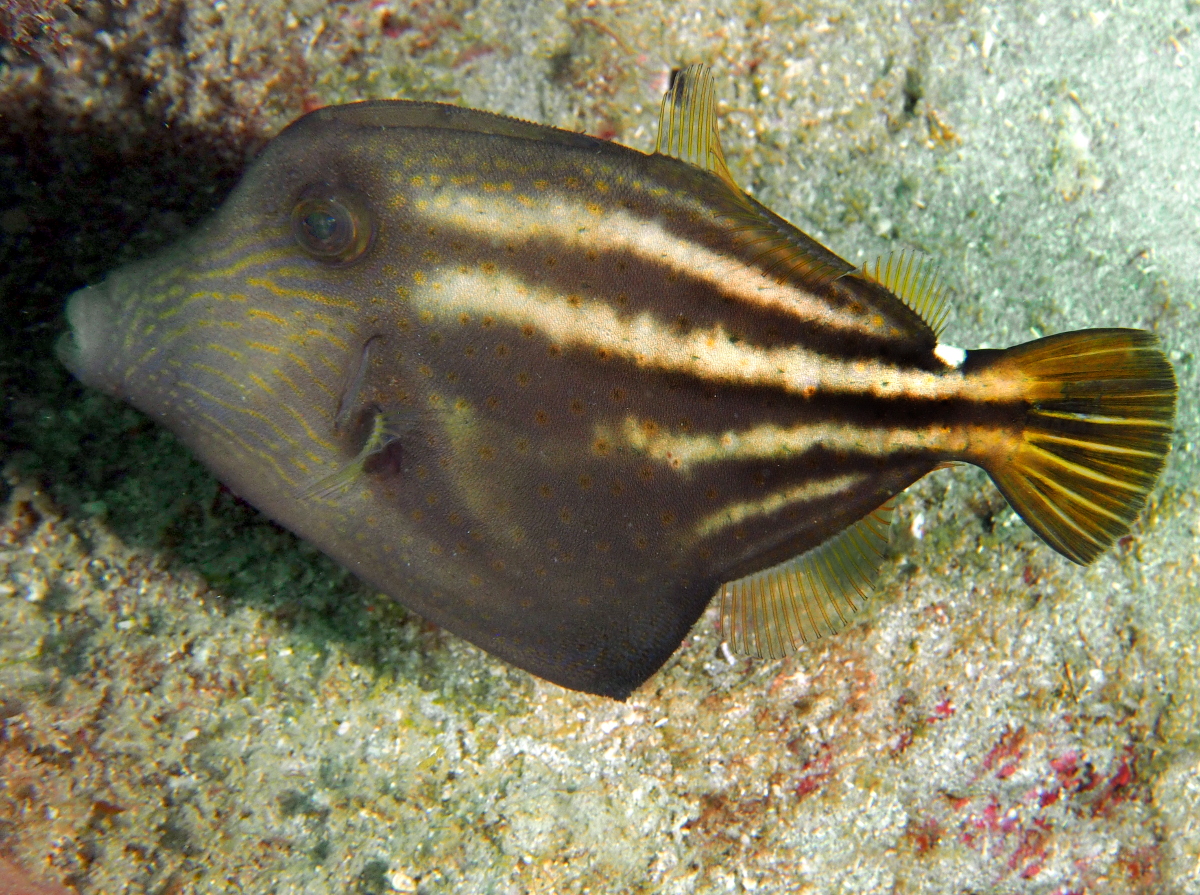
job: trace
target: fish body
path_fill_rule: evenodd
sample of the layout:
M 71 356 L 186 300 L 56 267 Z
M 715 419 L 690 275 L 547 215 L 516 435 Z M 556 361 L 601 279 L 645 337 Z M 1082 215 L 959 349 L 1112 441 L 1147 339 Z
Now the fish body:
M 623 698 L 669 658 L 715 593 L 723 600 L 726 635 L 741 653 L 774 656 L 845 626 L 861 606 L 882 557 L 892 497 L 942 463 L 961 460 L 983 466 L 1035 530 L 1069 558 L 1088 562 L 1129 527 L 1161 468 L 1171 434 L 1175 380 L 1153 337 L 1133 330 L 1100 330 L 1051 338 L 1006 352 L 961 352 L 938 344 L 939 285 L 928 267 L 904 256 L 870 270 L 856 269 L 750 198 L 733 184 L 721 155 L 707 69 L 684 71 L 664 101 L 658 151 L 648 154 L 586 136 L 445 105 L 393 101 L 352 104 L 309 113 L 271 142 L 215 216 L 180 244 L 73 295 L 59 356 L 83 382 L 122 398 L 171 429 L 236 493 L 407 607 L 521 667 L 566 687 Z

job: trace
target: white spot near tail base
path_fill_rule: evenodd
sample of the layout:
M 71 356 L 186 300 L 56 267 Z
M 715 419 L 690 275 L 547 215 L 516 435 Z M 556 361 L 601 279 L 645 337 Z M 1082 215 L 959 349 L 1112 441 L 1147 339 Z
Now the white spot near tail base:
M 967 352 L 963 349 L 942 343 L 938 343 L 934 350 L 935 356 L 948 366 L 955 369 L 960 368 L 965 360 Z

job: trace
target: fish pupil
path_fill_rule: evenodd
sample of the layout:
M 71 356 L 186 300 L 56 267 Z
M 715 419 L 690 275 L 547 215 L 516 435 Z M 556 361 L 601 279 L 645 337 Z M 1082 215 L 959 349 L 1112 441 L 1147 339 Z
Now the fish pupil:
M 309 253 L 323 260 L 343 260 L 342 256 L 354 240 L 354 220 L 350 212 L 336 200 L 322 197 L 303 200 L 297 207 L 294 214 L 295 236 L 301 247 Z
M 335 216 L 326 211 L 314 211 L 307 215 L 303 220 L 304 227 L 315 242 L 322 243 L 327 243 L 331 241 L 337 230 L 338 222 Z

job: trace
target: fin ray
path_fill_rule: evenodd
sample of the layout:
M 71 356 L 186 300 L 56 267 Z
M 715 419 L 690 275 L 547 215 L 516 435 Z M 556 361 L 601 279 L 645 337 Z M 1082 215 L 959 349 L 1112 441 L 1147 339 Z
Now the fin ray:
M 1099 329 L 1056 335 L 1007 350 L 994 362 L 997 369 L 1026 383 L 1029 408 L 1025 426 L 996 456 L 985 460 L 984 466 L 1013 508 L 1044 541 L 1068 558 L 1083 565 L 1091 562 L 1131 528 L 1164 466 L 1172 437 L 1177 387 L 1173 371 L 1153 333 L 1126 329 Z
M 710 68 L 704 64 L 692 64 L 677 73 L 661 103 L 658 134 L 654 153 L 674 157 L 714 173 L 732 187 L 737 188 L 727 167 L 720 141 L 716 109 L 716 88 Z
M 889 536 L 894 507 L 893 499 L 816 547 L 782 563 L 723 585 L 720 590 L 723 631 L 731 649 L 737 654 L 773 659 L 791 655 L 804 643 L 843 630 L 864 607 L 882 565 Z
M 760 267 L 764 275 L 783 282 L 799 278 L 811 286 L 824 285 L 854 270 L 853 266 L 811 239 L 757 202 L 738 187 L 728 168 L 720 141 L 716 107 L 716 87 L 711 71 L 706 64 L 692 64 L 678 72 L 662 101 L 655 154 L 676 158 L 715 174 L 728 188 L 724 212 L 733 233 L 737 234 L 742 248 L 750 254 L 749 262 Z
M 868 264 L 860 272 L 864 277 L 886 288 L 900 299 L 929 326 L 936 336 L 940 338 L 949 313 L 948 290 L 942 282 L 939 269 L 931 259 L 923 258 L 914 252 L 901 251 L 877 258 L 873 268 Z
M 332 498 L 337 492 L 353 484 L 367 469 L 367 463 L 373 457 L 381 453 L 416 426 L 418 415 L 412 412 L 390 413 L 376 410 L 371 421 L 371 427 L 358 454 L 348 462 L 333 472 L 316 480 L 303 489 L 300 494 L 301 499 L 327 500 Z

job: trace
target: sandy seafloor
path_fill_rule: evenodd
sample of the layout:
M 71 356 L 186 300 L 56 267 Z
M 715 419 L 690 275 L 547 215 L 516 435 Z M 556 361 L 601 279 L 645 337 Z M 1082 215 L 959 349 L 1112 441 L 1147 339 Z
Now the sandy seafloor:
M 1200 708 L 1196 357 L 1200 341 L 1200 4 L 1187 0 L 1010 3 L 864 2 L 551 3 L 453 0 L 291 4 L 147 0 L 118 3 L 5 3 L 0 90 L 4 406 L 0 455 L 0 865 L 86 893 L 727 893 L 1200 893 Z M 894 548 L 872 618 L 847 633 L 779 662 L 725 661 L 711 609 L 670 663 L 624 704 L 564 691 L 520 672 L 389 604 L 219 488 L 173 439 L 133 411 L 75 385 L 50 356 L 66 293 L 170 239 L 221 199 L 250 152 L 306 107 L 361 97 L 402 96 L 460 102 L 651 147 L 668 69 L 701 59 L 715 64 L 726 150 L 734 175 L 760 199 L 855 263 L 903 247 L 937 257 L 956 296 L 946 338 L 964 347 L 999 346 L 1092 324 L 1148 327 L 1161 335 L 1181 383 L 1176 447 L 1149 510 L 1128 539 L 1090 568 L 1075 567 L 1041 544 L 975 469 L 938 471 L 902 497 Z

